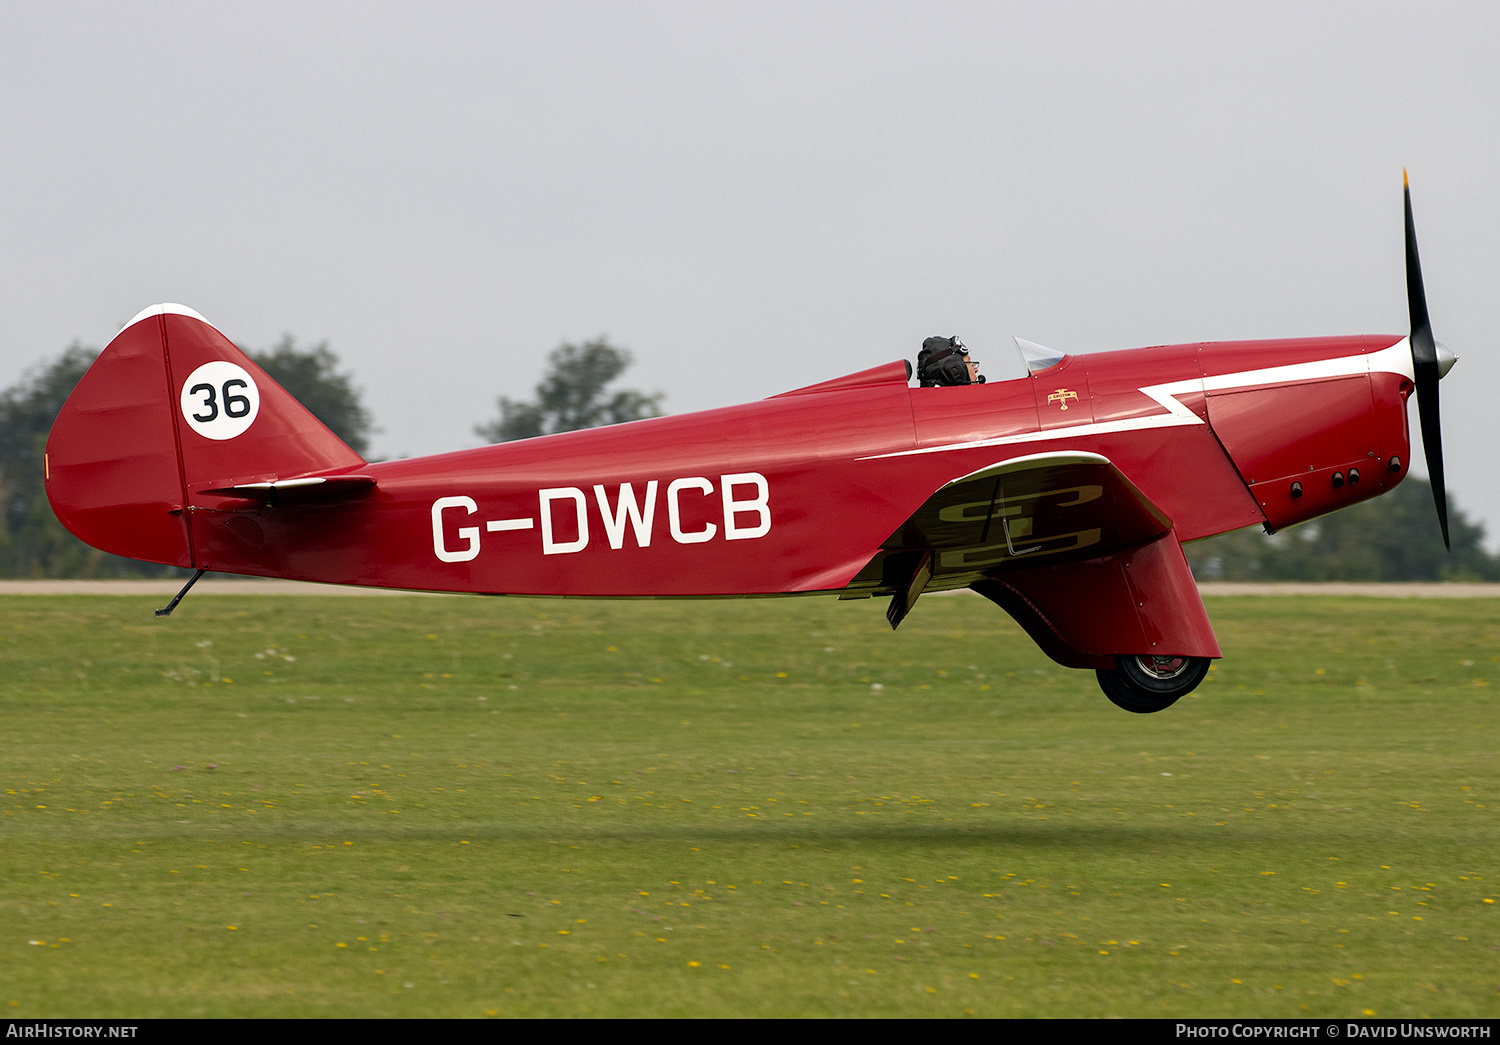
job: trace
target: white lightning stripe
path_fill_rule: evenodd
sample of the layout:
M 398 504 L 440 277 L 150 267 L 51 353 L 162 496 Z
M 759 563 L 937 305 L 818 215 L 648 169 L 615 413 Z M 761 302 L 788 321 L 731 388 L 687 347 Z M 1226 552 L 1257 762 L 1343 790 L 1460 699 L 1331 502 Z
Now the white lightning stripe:
M 487 521 L 485 527 L 487 532 L 498 532 L 531 529 L 534 525 L 534 518 L 519 518 L 518 519 L 496 520 Z
M 1414 375 L 1409 340 L 1404 338 L 1391 346 L 1376 352 L 1242 372 L 1203 379 L 1204 391 L 1267 384 L 1284 384 L 1296 382 L 1380 372 L 1401 375 L 1414 381 Z
M 1202 420 L 1175 397 L 1185 394 L 1254 386 L 1286 384 L 1373 373 L 1392 373 L 1415 380 L 1408 338 L 1404 338 L 1386 349 L 1354 355 L 1141 387 L 1139 391 L 1161 405 L 1168 413 L 1075 425 L 869 456 L 859 460 L 870 460 L 1005 445 L 1169 427 L 1202 424 Z

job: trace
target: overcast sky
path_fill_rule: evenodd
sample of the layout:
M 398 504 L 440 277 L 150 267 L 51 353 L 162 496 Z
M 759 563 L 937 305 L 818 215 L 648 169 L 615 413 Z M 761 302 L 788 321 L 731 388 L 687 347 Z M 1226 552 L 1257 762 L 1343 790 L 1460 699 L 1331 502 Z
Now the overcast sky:
M 186 303 L 243 345 L 267 348 L 287 331 L 305 343 L 327 340 L 356 378 L 377 421 L 376 454 L 411 456 L 478 444 L 472 426 L 494 417 L 496 396 L 528 397 L 556 344 L 605 334 L 637 356 L 625 384 L 665 392 L 672 413 L 723 406 L 915 354 L 924 335 L 960 333 L 993 380 L 1022 373 L 1010 334 L 1073 352 L 1203 340 L 1406 331 L 1400 188 L 1409 167 L 1434 332 L 1462 358 L 1442 388 L 1449 489 L 1500 540 L 1500 492 L 1489 467 L 1497 443 L 1500 105 L 1500 4 L 1335 4 L 679 3 L 4 3 L 0 22 L 0 387 L 75 341 L 101 346 L 140 308 L 162 300 Z

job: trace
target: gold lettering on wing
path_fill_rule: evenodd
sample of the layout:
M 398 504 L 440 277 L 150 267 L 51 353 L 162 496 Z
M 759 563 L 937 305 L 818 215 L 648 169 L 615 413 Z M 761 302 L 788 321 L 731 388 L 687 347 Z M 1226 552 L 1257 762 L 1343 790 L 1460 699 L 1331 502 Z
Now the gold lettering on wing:
M 1077 401 L 1079 397 L 1076 391 L 1064 388 L 1061 388 L 1048 395 L 1047 402 L 1050 404 L 1056 401 L 1064 412 L 1068 409 L 1067 402 L 1069 399 Z
M 1098 528 L 1045 536 L 1034 535 L 1027 526 L 1026 538 L 1036 546 L 1016 550 L 1011 542 L 943 551 L 938 557 L 940 568 L 946 572 L 969 571 L 998 565 L 1015 558 L 1047 555 L 1085 548 L 1099 543 L 1102 531 Z M 1012 529 L 1011 537 L 1020 536 L 1020 531 Z
M 945 522 L 956 523 L 982 521 L 989 512 L 989 518 L 1017 517 L 1026 507 L 1018 502 L 1039 500 L 1044 498 L 1073 496 L 1071 500 L 1059 500 L 1048 507 L 1071 507 L 1099 499 L 1102 495 L 1102 486 L 1091 484 L 1074 487 L 1008 496 L 1009 505 L 1002 504 L 997 506 L 988 501 L 978 501 L 946 506 L 939 510 L 939 519 Z M 1012 532 L 1017 533 L 1013 525 Z

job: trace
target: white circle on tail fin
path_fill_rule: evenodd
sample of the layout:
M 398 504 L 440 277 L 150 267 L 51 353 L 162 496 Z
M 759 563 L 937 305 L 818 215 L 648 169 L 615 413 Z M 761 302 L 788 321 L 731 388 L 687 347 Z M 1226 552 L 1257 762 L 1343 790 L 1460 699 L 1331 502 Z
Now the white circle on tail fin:
M 258 388 L 253 378 L 245 369 L 230 361 L 216 360 L 202 365 L 192 372 L 182 386 L 180 401 L 183 417 L 194 431 L 207 438 L 217 440 L 232 439 L 247 430 L 256 418 L 260 404 Z

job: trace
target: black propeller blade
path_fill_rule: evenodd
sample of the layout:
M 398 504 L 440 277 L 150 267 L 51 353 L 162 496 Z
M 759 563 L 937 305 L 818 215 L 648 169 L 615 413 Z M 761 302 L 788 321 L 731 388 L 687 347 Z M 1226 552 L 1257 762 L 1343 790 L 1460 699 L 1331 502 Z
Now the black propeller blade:
M 1420 427 L 1428 471 L 1445 546 L 1449 548 L 1449 534 L 1443 464 L 1439 408 L 1439 382 L 1447 368 L 1444 362 L 1451 366 L 1452 356 L 1442 361 L 1432 333 L 1421 272 L 1410 196 L 1409 181 L 1404 170 L 1406 274 L 1410 319 L 1410 342 L 1413 361 Z

